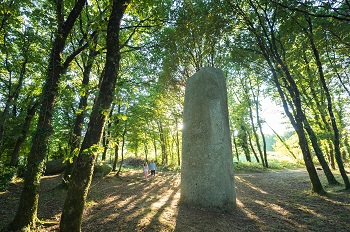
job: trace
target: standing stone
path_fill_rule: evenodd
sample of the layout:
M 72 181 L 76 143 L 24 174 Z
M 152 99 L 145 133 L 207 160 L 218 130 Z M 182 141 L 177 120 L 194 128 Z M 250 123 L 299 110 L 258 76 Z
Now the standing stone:
M 212 68 L 203 68 L 188 79 L 186 86 L 184 107 L 183 124 L 182 158 L 181 177 L 181 202 L 187 205 L 209 208 L 214 211 L 226 212 L 230 212 L 235 208 L 236 202 L 236 197 L 234 181 L 232 149 L 230 135 L 228 115 L 227 94 L 225 79 L 223 73 L 220 69 Z

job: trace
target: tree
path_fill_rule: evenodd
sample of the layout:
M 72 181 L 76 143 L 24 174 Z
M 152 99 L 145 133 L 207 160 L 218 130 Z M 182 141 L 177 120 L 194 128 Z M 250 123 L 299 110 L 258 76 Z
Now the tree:
M 285 60 L 285 48 L 280 35 L 278 32 L 278 9 L 262 1 L 262 4 L 250 2 L 241 4 L 230 0 L 231 9 L 239 15 L 255 40 L 259 50 L 258 52 L 265 60 L 270 69 L 272 75 L 272 79 L 282 101 L 285 112 L 298 135 L 299 139 L 299 144 L 303 154 L 304 160 L 312 185 L 313 191 L 320 194 L 324 194 L 324 190 L 319 179 L 313 163 L 306 135 L 305 135 L 303 122 L 305 119 L 305 115 L 302 108 L 302 104 L 298 87 L 289 67 Z M 248 7 L 252 9 L 252 14 L 244 10 Z M 255 17 L 258 21 L 253 21 Z
M 335 150 L 335 155 L 340 172 L 344 181 L 345 187 L 346 189 L 350 189 L 350 183 L 347 175 L 344 168 L 343 162 L 341 156 L 340 145 L 339 130 L 336 122 L 335 117 L 333 110 L 332 101 L 328 86 L 327 85 L 324 74 L 323 67 L 321 62 L 320 55 L 318 49 L 315 44 L 313 32 L 313 27 L 311 19 L 307 16 L 306 20 L 308 24 L 308 36 L 316 62 L 318 70 L 320 80 L 322 84 L 327 101 L 327 106 L 328 112 L 330 117 L 333 130 L 334 133 L 333 142 Z
M 92 110 L 89 123 L 85 137 L 80 149 L 78 157 L 72 175 L 60 222 L 60 231 L 81 231 L 81 223 L 85 201 L 92 178 L 94 164 L 100 141 L 104 124 L 113 99 L 113 94 L 115 90 L 116 82 L 118 76 L 120 60 L 120 43 L 119 41 L 120 25 L 129 1 L 125 0 L 124 1 L 114 0 L 112 6 L 107 29 L 106 45 L 107 51 L 106 57 L 105 70 L 100 87 L 99 93 Z
M 47 72 L 47 76 L 41 97 L 41 102 L 40 107 L 39 118 L 35 134 L 32 140 L 32 146 L 28 158 L 28 163 L 26 168 L 24 184 L 18 209 L 15 218 L 9 226 L 9 230 L 17 230 L 31 226 L 35 227 L 37 216 L 37 210 L 39 194 L 38 192 L 40 184 L 40 177 L 42 173 L 47 143 L 51 133 L 52 133 L 51 125 L 52 113 L 57 92 L 58 84 L 62 70 L 62 59 L 61 54 L 65 46 L 66 40 L 77 18 L 86 2 L 86 0 L 78 0 L 64 22 L 63 15 L 63 1 L 57 1 L 57 9 L 58 23 L 57 34 L 54 41 L 51 52 Z
M 82 136 L 83 125 L 86 113 L 87 103 L 88 98 L 90 90 L 89 89 L 90 74 L 95 58 L 98 53 L 96 50 L 96 42 L 89 51 L 87 58 L 86 64 L 84 64 L 83 71 L 82 89 L 79 91 L 81 94 L 79 103 L 78 108 L 76 112 L 76 117 L 74 123 L 73 130 L 69 142 L 69 147 L 70 151 L 69 160 L 64 175 L 63 179 L 64 183 L 68 183 L 70 174 L 71 175 L 77 155 L 76 154 L 79 149 L 81 144 Z

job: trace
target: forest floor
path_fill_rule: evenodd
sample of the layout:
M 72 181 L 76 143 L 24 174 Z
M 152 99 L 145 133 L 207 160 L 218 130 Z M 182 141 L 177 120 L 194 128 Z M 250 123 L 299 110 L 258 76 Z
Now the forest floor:
M 349 231 L 350 207 L 350 192 L 342 190 L 343 186 L 332 187 L 327 186 L 323 171 L 318 171 L 321 180 L 326 187 L 327 195 L 322 197 L 312 193 L 309 179 L 305 169 L 295 169 L 291 170 L 278 170 L 247 172 L 235 172 L 235 179 L 237 198 L 237 209 L 231 214 L 215 213 L 204 209 L 188 207 L 179 203 L 180 193 L 180 173 L 166 171 L 158 173 L 154 179 L 143 180 L 141 171 L 125 171 L 119 179 L 113 173 L 103 178 L 94 178 L 91 185 L 84 213 L 82 227 L 83 232 L 105 231 L 109 232 L 120 231 L 182 231 L 186 232 L 195 231 L 245 231 L 249 232 L 260 231 L 278 232 L 285 231 L 320 231 L 328 232 L 333 231 L 342 232 Z M 41 184 L 40 196 L 38 213 L 41 223 L 37 231 L 58 231 L 60 216 L 66 191 L 54 187 L 60 183 L 61 175 L 43 177 Z M 0 229 L 12 220 L 17 209 L 21 190 L 22 182 L 16 182 L 5 192 L 0 192 Z M 336 178 L 341 181 L 339 173 Z

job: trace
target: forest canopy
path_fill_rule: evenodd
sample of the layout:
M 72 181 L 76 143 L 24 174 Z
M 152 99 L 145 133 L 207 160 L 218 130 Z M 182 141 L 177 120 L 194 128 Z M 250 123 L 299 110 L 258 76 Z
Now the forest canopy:
M 334 0 L 308 1 L 301 0 L 259 1 L 217 0 L 176 1 L 100 0 L 53 1 L 45 0 L 4 0 L 0 7 L 0 155 L 1 188 L 5 188 L 11 179 L 21 171 L 25 178 L 25 186 L 21 200 L 22 207 L 11 226 L 35 226 L 40 177 L 47 161 L 60 160 L 66 164 L 65 180 L 69 188 L 61 223 L 61 231 L 79 227 L 83 204 L 70 216 L 69 202 L 84 201 L 89 187 L 94 166 L 100 163 L 109 163 L 114 171 L 118 170 L 118 162 L 127 157 L 134 157 L 146 160 L 153 159 L 162 166 L 181 167 L 181 134 L 184 91 L 187 78 L 203 67 L 217 67 L 224 71 L 227 83 L 231 135 L 234 159 L 256 162 L 269 169 L 269 151 L 273 150 L 302 161 L 308 171 L 313 191 L 322 194 L 324 190 L 315 171 L 315 164 L 320 165 L 326 174 L 329 184 L 337 184 L 331 170 L 339 169 L 346 189 L 350 189 L 350 184 L 345 170 L 350 161 L 350 114 L 348 106 L 350 102 L 350 14 L 350 1 Z M 284 111 L 278 117 L 283 117 L 291 130 L 279 135 L 277 128 L 271 128 L 272 134 L 262 130 L 267 126 L 262 104 L 265 98 Z M 71 216 L 77 217 L 77 221 L 70 224 L 66 221 Z M 24 202 L 25 197 L 33 200 Z

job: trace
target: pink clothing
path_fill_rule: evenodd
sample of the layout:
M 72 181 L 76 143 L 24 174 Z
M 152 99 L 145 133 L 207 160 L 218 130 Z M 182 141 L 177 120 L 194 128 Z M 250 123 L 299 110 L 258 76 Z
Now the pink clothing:
M 143 168 L 144 174 L 144 178 L 147 178 L 148 174 L 148 165 L 144 165 Z

